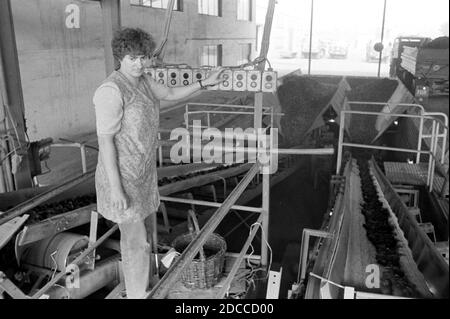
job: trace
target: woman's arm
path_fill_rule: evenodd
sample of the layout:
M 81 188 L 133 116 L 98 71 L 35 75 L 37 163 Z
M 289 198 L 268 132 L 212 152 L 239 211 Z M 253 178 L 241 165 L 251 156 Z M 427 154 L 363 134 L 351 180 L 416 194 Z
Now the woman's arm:
M 119 210 L 124 210 L 128 209 L 128 200 L 126 195 L 123 189 L 120 175 L 118 165 L 117 156 L 117 152 L 116 147 L 114 143 L 114 135 L 99 135 L 98 140 L 100 153 L 111 189 L 111 205 L 115 208 Z
M 95 107 L 97 132 L 100 154 L 110 186 L 110 195 L 112 207 L 120 210 L 127 209 L 129 205 L 121 180 L 117 157 L 117 150 L 114 141 L 115 135 L 120 131 L 123 114 L 123 106 L 122 97 L 119 88 L 113 83 L 105 83 L 96 92 L 93 99 Z

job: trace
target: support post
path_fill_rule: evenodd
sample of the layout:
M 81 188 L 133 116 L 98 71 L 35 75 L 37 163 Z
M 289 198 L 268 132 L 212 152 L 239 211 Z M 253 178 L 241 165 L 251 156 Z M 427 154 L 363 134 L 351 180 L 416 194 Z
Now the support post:
M 261 248 L 261 266 L 268 266 L 268 248 L 264 240 L 264 234 L 268 243 L 269 239 L 269 223 L 270 201 L 270 175 L 267 173 L 263 174 L 262 195 L 262 225 L 261 229 L 262 233 Z M 263 108 L 263 93 L 255 93 L 255 101 L 254 108 L 255 106 L 254 117 L 254 125 L 255 133 L 258 134 L 258 129 L 262 128 Z M 263 169 L 263 167 L 260 168 Z
M 101 0 L 100 2 L 102 13 L 104 41 L 105 63 L 105 68 L 107 76 L 115 70 L 118 64 L 113 55 L 111 46 L 111 42 L 113 38 L 115 32 L 119 30 L 121 26 L 121 19 L 120 0 Z
M 309 47 L 308 66 L 308 75 L 312 74 L 311 73 L 311 69 L 312 53 L 312 49 L 313 31 L 313 26 L 314 8 L 314 0 L 311 0 L 311 8 L 310 27 L 310 40 Z
M 381 38 L 381 42 L 383 45 L 384 37 L 385 22 L 386 12 L 386 8 L 387 0 L 384 0 L 384 7 L 383 12 L 382 27 Z M 384 46 L 380 52 L 379 57 L 378 71 L 377 76 L 380 77 L 381 71 L 382 56 L 384 48 Z
M 261 227 L 263 233 L 261 237 L 261 263 L 263 267 L 268 266 L 268 262 L 269 258 L 268 253 L 268 247 L 264 239 L 264 235 L 266 238 L 268 244 L 269 240 L 269 227 L 270 217 L 269 219 L 270 213 L 270 174 L 266 173 L 268 174 L 263 174 L 263 180 L 262 203 L 262 210 L 263 208 L 262 217 L 262 229 Z M 266 270 L 270 272 L 270 269 Z
M 342 164 L 343 146 L 344 137 L 345 131 L 345 118 L 346 114 L 345 112 L 341 112 L 340 123 L 340 129 L 338 145 L 337 165 L 336 168 L 336 175 L 339 175 L 340 173 L 341 168 Z
M 421 159 L 421 154 L 423 135 L 424 122 L 424 118 L 423 115 L 420 119 L 419 130 L 418 147 L 417 151 L 418 150 L 416 159 L 416 163 L 419 164 Z
M 33 184 L 29 162 L 28 149 L 24 143 L 27 143 L 25 120 L 24 116 L 25 112 L 18 57 L 16 43 L 13 20 L 10 0 L 0 1 L 0 89 L 3 102 L 2 108 L 6 107 L 5 114 L 6 118 L 10 117 L 11 128 L 14 128 L 14 138 L 15 144 L 14 148 L 18 148 L 16 153 L 21 159 L 20 163 L 17 168 L 17 172 L 14 174 L 15 190 L 32 187 Z
M 269 51 L 270 41 L 271 32 L 272 28 L 274 12 L 275 10 L 276 0 L 269 0 L 268 8 L 267 10 L 264 28 L 264 31 L 262 40 L 260 56 L 259 58 L 263 60 L 258 66 L 259 71 L 264 71 L 266 63 L 265 60 L 267 57 Z

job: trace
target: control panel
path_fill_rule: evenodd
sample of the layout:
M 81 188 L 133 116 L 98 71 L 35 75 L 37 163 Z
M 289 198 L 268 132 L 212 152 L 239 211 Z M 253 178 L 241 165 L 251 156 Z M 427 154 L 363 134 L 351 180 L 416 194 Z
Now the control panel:
M 208 87 L 208 90 L 232 91 L 267 92 L 275 92 L 277 88 L 277 72 L 273 71 L 265 71 L 225 68 L 221 75 L 223 82 L 220 84 L 212 87 Z M 177 87 L 188 86 L 201 80 L 205 80 L 209 76 L 211 69 L 202 68 L 198 69 L 194 69 L 187 67 L 181 68 L 171 67 L 169 68 L 149 68 L 145 71 L 152 76 L 156 81 L 169 87 Z

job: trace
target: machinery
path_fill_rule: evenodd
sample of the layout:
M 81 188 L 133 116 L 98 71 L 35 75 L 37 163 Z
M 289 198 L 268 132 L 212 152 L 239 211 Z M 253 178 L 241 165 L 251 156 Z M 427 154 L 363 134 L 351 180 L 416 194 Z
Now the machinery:
M 302 227 L 301 247 L 297 281 L 290 294 L 307 298 L 448 298 L 448 197 L 435 195 L 447 180 L 434 171 L 441 154 L 436 150 L 442 144 L 445 151 L 448 132 L 448 115 L 443 122 L 433 118 L 437 113 L 408 114 L 403 116 L 421 120 L 419 143 L 426 139 L 431 143 L 430 150 L 400 148 L 402 152 L 417 153 L 417 163 L 384 162 L 384 172 L 375 158 L 349 149 L 362 149 L 394 151 L 398 148 L 357 143 L 354 137 L 365 137 L 363 133 L 375 129 L 375 116 L 385 118 L 387 107 L 397 117 L 394 106 L 411 95 L 405 90 L 387 89 L 384 79 L 371 79 L 346 77 L 334 79 L 290 76 L 282 79 L 284 85 L 301 79 L 301 85 L 292 85 L 292 90 L 281 90 L 277 72 L 265 66 L 275 1 L 270 0 L 260 57 L 244 65 L 224 68 L 224 82 L 210 90 L 227 92 L 205 92 L 219 101 L 223 96 L 232 97 L 221 104 L 189 103 L 177 106 L 162 114 L 161 123 L 186 124 L 186 137 L 196 136 L 190 121 L 201 118 L 205 127 L 223 130 L 226 126 L 264 128 L 266 141 L 270 140 L 270 152 L 276 153 L 278 169 L 274 174 L 261 174 L 271 163 L 199 163 L 165 166 L 163 147 L 175 144 L 160 135 L 168 133 L 174 126 L 163 127 L 158 137 L 161 143 L 158 153 L 158 185 L 162 203 L 153 223 L 154 245 L 151 249 L 155 284 L 146 299 L 204 297 L 242 299 L 251 288 L 267 290 L 267 298 L 285 296 L 280 287 L 299 260 L 289 262 L 278 274 L 272 262 L 274 235 L 269 241 L 270 188 L 296 173 L 314 173 L 314 189 L 320 189 L 324 181 L 328 194 L 321 201 L 328 205 L 320 229 L 313 230 Z M 96 212 L 94 172 L 90 171 L 61 185 L 29 188 L 0 195 L 0 298 L 43 299 L 120 298 L 124 288 L 121 273 L 120 246 L 116 232 L 119 228 L 105 220 Z M 226 253 L 226 271 L 215 291 L 201 292 L 179 289 L 178 283 L 183 271 L 195 258 L 207 239 L 217 229 L 227 232 L 226 238 L 245 240 Z M 440 49 L 416 45 L 415 39 L 401 39 L 397 42 L 394 74 L 408 75 L 429 85 L 433 93 L 438 91 L 445 68 Z M 172 11 L 168 10 L 165 32 L 160 47 L 156 50 L 154 64 L 145 71 L 160 83 L 172 87 L 188 86 L 207 77 L 211 67 L 193 67 L 183 64 L 165 64 L 163 60 Z M 285 114 L 273 112 L 277 102 L 294 125 L 284 127 L 286 136 L 299 127 L 310 127 L 308 139 L 298 138 L 289 150 L 273 142 L 274 117 Z M 186 207 L 193 208 L 202 226 L 186 248 L 167 268 L 163 269 L 174 238 L 186 232 Z M 346 56 L 347 50 L 338 46 L 329 52 L 326 42 L 313 43 L 310 51 L 308 40 L 303 55 L 321 58 L 327 55 Z M 50 141 L 44 140 L 30 146 L 31 169 L 38 174 L 41 160 L 49 156 L 47 151 Z M 431 208 L 434 198 L 447 208 L 447 221 L 443 220 L 439 210 Z M 218 226 L 229 214 L 239 218 L 239 225 Z M 298 198 L 309 185 L 307 178 L 301 181 L 305 189 L 287 189 Z M 250 246 L 260 228 L 260 247 Z M 311 161 L 299 161 L 292 155 L 309 155 Z M 369 282 L 365 279 L 380 269 L 379 277 Z M 259 197 L 262 205 L 243 206 Z M 433 122 L 431 132 L 423 130 L 427 120 Z M 387 51 L 380 42 L 376 58 Z M 360 115 L 372 117 L 373 121 L 358 121 Z M 261 286 L 253 280 L 257 272 L 264 274 L 259 278 Z M 380 113 L 360 111 L 364 107 L 370 110 L 384 109 Z M 427 59 L 434 51 L 438 57 L 430 63 Z M 287 217 L 275 221 L 296 224 Z M 233 137 L 238 147 L 250 148 Z M 234 233 L 243 225 L 245 236 Z M 426 65 L 435 75 L 423 72 Z M 310 235 L 319 239 L 310 245 Z M 448 95 L 448 51 L 447 47 L 447 91 Z M 410 108 L 418 108 L 417 104 L 403 104 Z M 420 158 L 429 155 L 428 165 Z M 104 8 L 114 2 L 103 0 Z M 254 255 L 254 248 L 260 248 L 260 255 Z M 403 86 L 398 80 L 386 81 Z M 271 108 L 262 103 L 268 98 Z M 296 216 L 306 213 L 298 209 Z M 286 105 L 292 106 L 289 114 Z
M 397 76 L 397 71 L 401 66 L 402 59 L 401 58 L 402 53 L 405 46 L 412 47 L 418 47 L 431 40 L 430 38 L 413 36 L 403 36 L 401 37 L 397 37 L 394 42 L 391 53 L 390 68 L 390 77 L 394 77 Z
M 278 78 L 277 73 L 271 69 L 264 71 L 260 71 L 256 69 L 249 69 L 242 67 L 234 67 L 232 68 L 225 68 L 222 78 L 226 80 L 221 85 L 209 88 L 211 90 L 247 92 L 275 92 Z M 206 67 L 201 69 L 195 69 L 185 66 L 180 67 L 175 67 L 165 68 L 157 67 L 147 68 L 146 72 L 152 76 L 157 81 L 162 84 L 166 83 L 166 77 L 169 76 L 168 87 L 174 87 L 187 86 L 205 78 L 211 69 Z
M 396 74 L 416 97 L 424 99 L 430 96 L 448 94 L 449 90 L 449 54 L 448 37 L 442 37 L 432 41 L 426 38 L 407 39 L 399 38 L 397 47 L 400 54 L 400 61 L 393 59 L 391 67 L 391 72 Z

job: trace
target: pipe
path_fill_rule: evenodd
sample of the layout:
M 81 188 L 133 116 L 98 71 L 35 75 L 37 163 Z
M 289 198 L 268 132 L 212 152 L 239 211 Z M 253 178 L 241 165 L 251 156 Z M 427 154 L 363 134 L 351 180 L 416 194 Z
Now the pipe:
M 119 255 L 116 255 L 97 264 L 94 270 L 83 273 L 79 279 L 79 288 L 74 288 L 65 286 L 67 277 L 62 279 L 62 284 L 54 286 L 48 290 L 47 294 L 50 299 L 82 299 L 87 297 L 93 293 L 113 282 L 120 280 L 121 264 Z
M 0 217 L 0 225 L 1 225 L 27 212 L 27 211 L 36 207 L 50 199 L 80 184 L 90 179 L 95 176 L 95 171 L 91 171 L 81 176 L 59 185 L 42 194 L 36 196 L 25 202 L 20 204 L 4 213 Z

